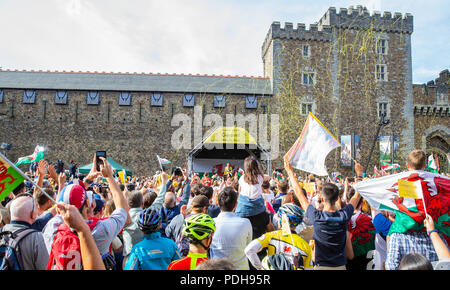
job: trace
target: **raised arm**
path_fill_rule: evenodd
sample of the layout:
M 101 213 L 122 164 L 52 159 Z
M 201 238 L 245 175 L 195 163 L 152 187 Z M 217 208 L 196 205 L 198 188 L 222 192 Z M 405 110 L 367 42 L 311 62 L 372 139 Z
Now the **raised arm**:
M 361 197 L 359 193 L 357 192 L 355 192 L 355 193 L 351 199 L 350 198 L 349 204 L 353 204 L 352 205 L 355 210 L 359 202 Z M 359 163 L 355 161 L 355 171 L 357 175 L 357 182 L 360 176 L 361 177 L 363 174 L 363 169 L 362 167 Z
M 129 207 L 127 201 L 122 191 L 121 191 L 119 186 L 113 177 L 113 173 L 111 165 L 108 162 L 105 158 L 101 157 L 100 157 L 104 163 L 100 165 L 101 174 L 105 177 L 108 182 L 114 202 L 116 208 L 121 208 L 127 211 L 128 213 Z
M 80 248 L 83 265 L 83 270 L 105 270 L 104 264 L 97 246 L 95 242 L 89 227 L 75 206 L 63 203 L 57 203 L 57 209 L 67 225 L 72 228 L 77 232 L 79 238 L 80 244 Z
M 191 189 L 190 180 L 187 174 L 185 174 L 185 185 L 183 191 L 182 197 L 180 202 L 179 205 L 181 207 L 183 205 L 187 204 L 189 200 Z
M 450 257 L 450 253 L 449 249 L 445 244 L 438 233 L 435 229 L 434 222 L 431 216 L 427 214 L 425 221 L 424 219 L 424 224 L 431 239 L 434 248 L 439 259 L 440 260 L 445 259 L 449 259 Z
M 42 160 L 38 162 L 38 165 L 36 171 L 38 178 L 37 182 L 36 183 L 38 186 L 42 188 L 43 186 L 43 180 L 46 173 L 46 169 L 48 164 L 45 160 Z M 36 187 L 34 187 L 34 192 L 38 191 L 39 189 Z
M 170 186 L 172 183 L 172 179 L 168 180 L 168 177 L 166 173 L 164 172 L 162 172 L 161 176 L 163 185 L 158 195 L 150 207 L 155 210 L 160 210 L 163 205 L 163 204 L 167 190 Z M 174 178 L 173 175 L 172 178 Z
M 285 169 L 287 172 L 289 179 L 294 190 L 294 192 L 298 199 L 302 208 L 306 211 L 310 203 L 308 201 L 306 197 L 301 189 L 300 185 L 297 180 L 297 178 L 294 172 L 290 163 L 285 159 L 284 161 L 284 165 Z

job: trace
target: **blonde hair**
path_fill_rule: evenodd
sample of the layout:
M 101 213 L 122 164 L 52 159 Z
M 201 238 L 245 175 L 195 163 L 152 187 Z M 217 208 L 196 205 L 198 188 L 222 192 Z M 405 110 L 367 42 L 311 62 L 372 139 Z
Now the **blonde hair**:
M 413 150 L 413 151 L 409 153 L 407 158 L 407 162 L 410 168 L 414 170 L 421 170 L 425 168 L 427 164 L 427 158 L 425 152 L 421 150 Z

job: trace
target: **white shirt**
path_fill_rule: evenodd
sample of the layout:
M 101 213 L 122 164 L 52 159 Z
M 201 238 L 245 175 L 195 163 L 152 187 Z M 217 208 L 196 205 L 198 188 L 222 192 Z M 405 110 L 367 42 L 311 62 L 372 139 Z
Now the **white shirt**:
M 262 184 L 264 180 L 263 176 L 261 175 L 258 176 L 258 183 L 253 185 L 245 182 L 244 175 L 240 177 L 239 182 L 240 190 L 240 194 L 246 196 L 251 199 L 254 199 L 262 196 Z
M 274 201 L 275 195 L 270 189 L 269 192 L 270 193 L 263 193 L 263 197 L 266 202 L 272 203 L 273 199 Z
M 249 266 L 247 258 L 244 252 L 245 247 L 252 241 L 252 227 L 250 222 L 248 219 L 239 217 L 232 212 L 221 212 L 214 220 L 216 224 L 216 230 L 213 237 L 210 250 L 211 258 L 228 258 L 233 264 L 236 270 L 249 270 Z

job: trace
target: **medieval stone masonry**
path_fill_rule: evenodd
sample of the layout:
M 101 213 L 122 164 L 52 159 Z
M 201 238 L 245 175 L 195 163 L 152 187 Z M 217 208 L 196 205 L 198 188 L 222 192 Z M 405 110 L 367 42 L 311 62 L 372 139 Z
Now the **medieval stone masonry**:
M 279 156 L 273 163 L 273 169 L 282 166 L 281 157 L 297 139 L 310 110 L 339 140 L 342 135 L 358 135 L 361 139 L 361 162 L 365 164 L 373 145 L 381 112 L 391 121 L 381 129 L 380 135 L 398 135 L 399 144 L 397 161 L 403 168 L 406 154 L 415 147 L 438 155 L 441 169 L 448 169 L 450 115 L 448 98 L 450 87 L 450 72 L 444 68 L 437 78 L 425 84 L 412 84 L 411 36 L 413 32 L 413 16 L 409 14 L 370 12 L 363 6 L 337 9 L 331 6 L 316 24 L 299 24 L 272 22 L 262 46 L 263 77 L 201 75 L 169 75 L 138 73 L 21 71 L 0 70 L 0 118 L 1 126 L 0 141 L 14 145 L 6 154 L 13 162 L 19 157 L 31 154 L 37 144 L 48 147 L 46 158 L 52 162 L 61 159 L 66 164 L 73 159 L 81 165 L 90 163 L 96 150 L 106 150 L 111 157 L 137 174 L 148 174 L 158 169 L 156 154 L 163 156 L 179 166 L 185 164 L 189 149 L 173 149 L 171 143 L 172 134 L 179 126 L 172 123 L 174 115 L 182 113 L 194 120 L 212 113 L 217 114 L 225 120 L 227 114 L 242 115 L 278 114 L 280 122 Z M 340 148 L 329 155 L 326 162 L 329 171 L 350 172 L 351 168 L 340 165 Z M 376 145 L 370 160 L 369 173 L 379 161 L 379 149 Z M 203 133 L 211 128 L 206 126 Z

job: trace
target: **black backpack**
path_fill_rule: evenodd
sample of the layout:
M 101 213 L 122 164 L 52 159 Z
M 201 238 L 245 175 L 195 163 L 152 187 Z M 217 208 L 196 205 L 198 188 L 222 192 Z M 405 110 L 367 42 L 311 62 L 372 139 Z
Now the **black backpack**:
M 29 234 L 36 231 L 36 230 L 28 228 L 14 232 L 6 231 L 0 231 L 0 270 L 22 270 L 23 268 L 22 259 L 19 245 L 21 240 Z

